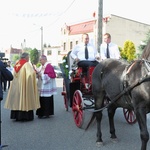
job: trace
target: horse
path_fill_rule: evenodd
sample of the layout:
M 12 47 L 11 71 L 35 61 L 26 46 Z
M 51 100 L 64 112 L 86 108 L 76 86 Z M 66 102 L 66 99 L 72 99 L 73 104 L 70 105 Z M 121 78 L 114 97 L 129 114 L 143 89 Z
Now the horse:
M 150 112 L 150 61 L 149 63 L 150 57 L 150 41 L 144 50 L 141 58 L 136 60 L 131 63 L 121 60 L 111 59 L 107 59 L 100 62 L 95 68 L 92 75 L 92 91 L 94 99 L 95 107 L 93 112 L 93 116 L 96 117 L 97 129 L 97 142 L 96 140 L 97 145 L 103 145 L 102 134 L 101 130 L 102 112 L 107 107 L 109 121 L 109 125 L 111 137 L 112 141 L 117 141 L 117 137 L 115 131 L 114 117 L 116 109 L 120 107 L 120 108 L 124 108 L 129 109 L 134 111 L 136 116 L 140 131 L 141 143 L 141 150 L 146 150 L 147 146 L 147 143 L 149 139 L 149 133 L 147 127 L 147 121 L 146 114 Z M 110 102 L 105 106 L 104 103 L 106 99 Z

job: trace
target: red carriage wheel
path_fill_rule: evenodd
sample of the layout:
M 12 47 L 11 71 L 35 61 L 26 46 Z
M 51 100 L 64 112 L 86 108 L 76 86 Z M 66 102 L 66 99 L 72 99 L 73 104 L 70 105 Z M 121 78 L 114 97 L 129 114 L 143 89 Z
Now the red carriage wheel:
M 83 94 L 79 91 L 81 90 L 76 90 L 74 93 L 73 97 L 72 106 L 72 110 L 75 123 L 77 127 L 81 128 L 83 124 L 84 118 L 84 110 L 83 109 L 84 105 L 82 95 Z
M 123 112 L 126 120 L 129 124 L 132 124 L 136 123 L 136 116 L 133 110 L 131 110 L 123 108 Z
M 64 105 L 67 112 L 68 110 L 68 104 L 69 106 L 68 102 L 67 93 L 65 83 L 64 79 L 63 82 L 63 90 L 62 94 L 64 97 Z

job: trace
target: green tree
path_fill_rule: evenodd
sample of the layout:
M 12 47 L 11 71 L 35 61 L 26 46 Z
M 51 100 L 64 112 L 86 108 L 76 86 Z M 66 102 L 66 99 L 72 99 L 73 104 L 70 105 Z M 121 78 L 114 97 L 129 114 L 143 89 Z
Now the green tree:
M 125 42 L 123 48 L 121 52 L 121 57 L 126 60 L 128 59 L 127 56 L 128 44 L 128 42 Z
M 35 47 L 34 49 L 30 51 L 30 59 L 31 63 L 36 65 L 39 61 L 39 53 L 37 49 Z
M 134 60 L 136 57 L 135 53 L 136 55 L 136 51 L 134 43 L 131 41 L 129 41 L 129 44 L 127 52 L 127 57 L 128 59 L 126 60 L 130 61 Z
M 126 40 L 128 41 L 125 41 L 123 49 L 121 52 L 121 57 L 126 60 L 129 61 L 131 61 L 135 59 L 136 57 L 136 51 L 134 43 L 132 41 Z
M 18 54 L 14 54 L 12 58 L 12 64 L 13 62 L 12 66 L 13 65 L 20 59 L 20 55 Z
M 126 56 L 125 55 L 122 47 L 119 47 L 119 51 L 120 51 L 121 58 L 126 60 Z
M 33 49 L 29 47 L 25 47 L 24 52 L 26 52 L 30 54 L 30 51 Z

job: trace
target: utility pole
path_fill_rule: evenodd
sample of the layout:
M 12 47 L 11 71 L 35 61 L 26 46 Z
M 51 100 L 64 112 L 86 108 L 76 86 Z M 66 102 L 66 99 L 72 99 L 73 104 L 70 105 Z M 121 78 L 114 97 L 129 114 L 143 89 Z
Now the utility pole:
M 100 51 L 100 45 L 102 42 L 102 37 L 103 23 L 103 0 L 99 0 L 98 9 L 98 22 L 97 35 L 97 49 L 99 53 Z
M 43 26 L 41 26 L 41 55 L 43 55 Z
M 43 55 L 44 54 L 43 43 L 43 26 L 40 26 L 41 34 L 41 48 L 40 55 Z M 38 26 L 40 25 L 34 24 L 32 24 Z

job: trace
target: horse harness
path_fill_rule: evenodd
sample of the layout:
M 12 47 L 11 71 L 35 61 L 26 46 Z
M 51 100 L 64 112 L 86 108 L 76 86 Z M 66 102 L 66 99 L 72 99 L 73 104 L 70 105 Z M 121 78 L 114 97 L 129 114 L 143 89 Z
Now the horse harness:
M 121 92 L 124 88 L 125 89 L 129 86 L 130 86 L 128 82 L 129 77 L 128 75 L 132 68 L 136 63 L 136 61 L 134 61 L 131 65 L 127 66 L 123 72 L 122 77 Z M 147 73 L 143 78 L 142 76 L 140 80 L 140 84 L 143 82 L 147 81 L 147 78 L 149 81 L 150 77 L 150 62 L 149 62 L 146 60 L 140 60 L 144 63 L 144 67 Z M 129 92 L 129 90 L 121 97 L 123 98 L 125 102 L 131 106 L 132 106 L 132 98 L 130 93 L 131 89 Z M 139 84 L 138 82 L 137 85 L 134 86 L 140 85 Z
M 129 86 L 130 86 L 128 81 L 129 77 L 128 75 L 130 72 L 133 66 L 135 65 L 136 61 L 133 62 L 133 63 L 125 67 L 125 68 L 122 74 L 121 79 L 120 90 L 122 91 L 128 87 Z M 127 104 L 132 107 L 132 99 L 130 91 L 128 90 L 129 91 L 125 91 L 127 92 L 123 94 L 122 97 L 126 104 Z
M 121 86 L 120 84 L 121 92 L 120 94 L 119 94 L 106 105 L 103 107 L 99 109 L 91 111 L 94 112 L 98 112 L 103 110 L 108 107 L 113 103 L 119 99 L 120 97 L 124 97 L 123 98 L 127 104 L 128 103 L 132 108 L 132 98 L 130 92 L 132 89 L 139 85 L 143 83 L 143 82 L 150 81 L 150 62 L 147 60 L 142 59 L 141 61 L 144 63 L 145 68 L 147 72 L 147 73 L 136 82 L 130 85 L 129 85 L 128 81 L 129 77 L 128 75 L 132 68 L 136 63 L 136 61 L 135 61 L 131 64 L 127 66 L 126 67 L 123 72 L 122 75 L 121 79 L 122 81 Z

